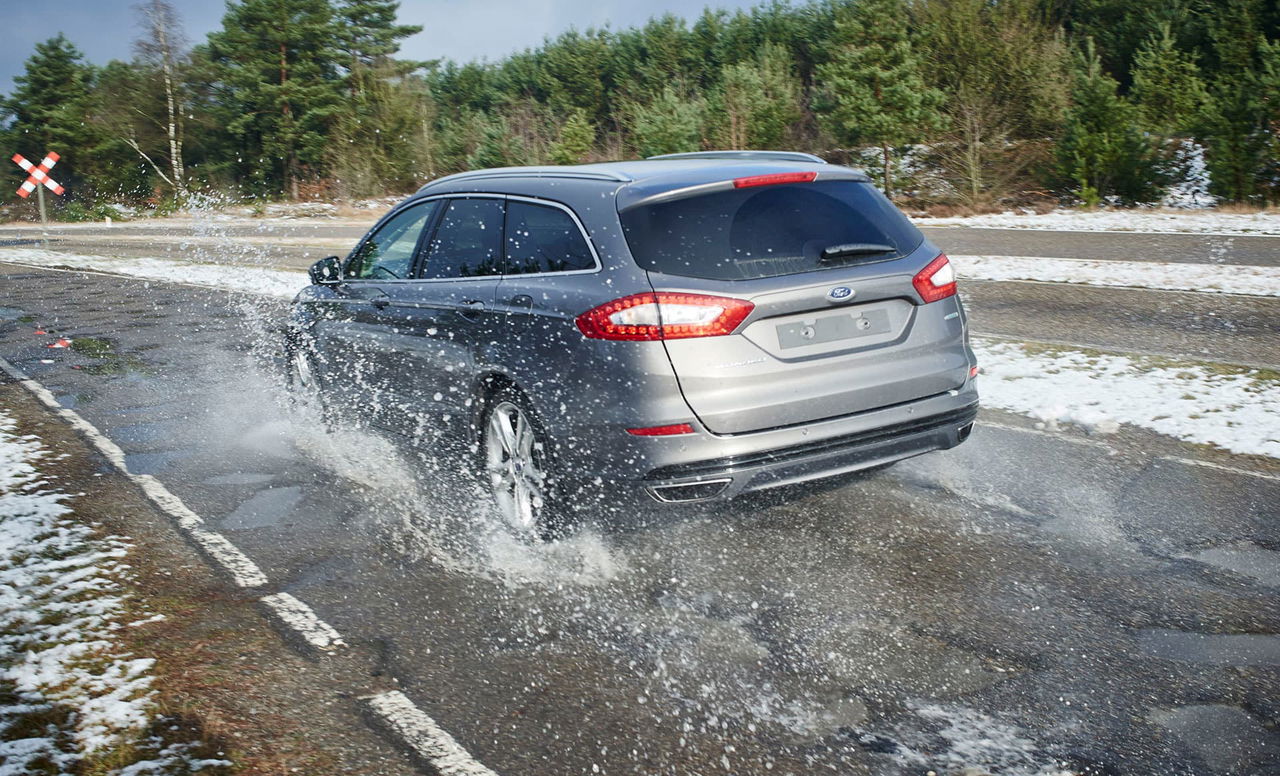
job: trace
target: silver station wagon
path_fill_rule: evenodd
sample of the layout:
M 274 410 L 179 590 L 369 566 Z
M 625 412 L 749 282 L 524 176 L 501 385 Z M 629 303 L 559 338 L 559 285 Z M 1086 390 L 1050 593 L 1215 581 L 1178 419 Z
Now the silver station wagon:
M 322 404 L 329 418 L 378 426 L 430 451 L 459 438 L 499 514 L 524 537 L 551 536 L 581 509 L 710 501 L 883 465 L 964 442 L 977 415 L 976 367 L 952 265 L 861 173 L 805 154 L 782 152 L 719 152 L 676 155 L 618 163 L 478 170 L 434 180 L 386 214 L 345 259 L 330 257 L 311 267 L 312 283 L 295 299 L 286 350 L 293 385 Z

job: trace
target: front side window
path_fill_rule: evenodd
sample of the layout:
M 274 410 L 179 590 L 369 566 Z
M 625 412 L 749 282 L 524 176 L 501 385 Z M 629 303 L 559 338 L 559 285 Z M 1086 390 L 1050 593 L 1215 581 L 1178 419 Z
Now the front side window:
M 450 201 L 431 240 L 427 253 L 425 271 L 422 276 L 427 279 L 476 277 L 502 274 L 502 240 L 504 213 L 504 200 L 479 198 L 474 199 L 457 199 Z
M 508 202 L 505 230 L 506 274 L 544 273 L 592 269 L 595 265 L 595 261 L 581 230 L 569 214 L 562 209 L 519 201 Z
M 413 264 L 420 236 L 438 206 L 438 201 L 427 201 L 405 208 L 374 231 L 359 247 L 348 264 L 347 273 L 348 278 L 375 280 L 394 280 L 408 278 Z

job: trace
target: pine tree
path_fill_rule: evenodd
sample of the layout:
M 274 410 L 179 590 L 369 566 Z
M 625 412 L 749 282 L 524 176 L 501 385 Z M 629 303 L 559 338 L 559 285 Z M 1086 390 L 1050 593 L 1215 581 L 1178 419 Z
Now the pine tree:
M 925 132 L 942 127 L 943 119 L 940 111 L 944 98 L 940 92 L 927 86 L 922 78 L 920 64 L 909 37 L 903 0 L 863 0 L 837 17 L 830 59 L 818 67 L 817 75 L 827 99 L 820 115 L 829 130 L 841 143 L 878 145 L 882 150 L 884 191 L 891 197 L 893 193 L 891 166 L 891 148 L 918 140 Z
M 1136 53 L 1131 95 L 1139 110 L 1139 114 L 1146 127 L 1165 136 L 1174 136 L 1187 131 L 1199 116 L 1209 97 L 1193 57 L 1177 48 L 1169 26 L 1163 25 L 1143 45 Z
M 700 147 L 705 104 L 701 97 L 687 98 L 681 95 L 672 86 L 667 86 L 647 105 L 628 104 L 629 128 L 635 148 L 642 157 L 671 153 L 697 151 Z
M 1163 180 L 1154 144 L 1139 131 L 1137 114 L 1132 104 L 1118 94 L 1118 83 L 1104 72 L 1092 39 L 1077 58 L 1075 83 L 1072 94 L 1074 103 L 1068 114 L 1066 126 L 1056 150 L 1060 174 L 1076 186 L 1073 193 L 1089 206 L 1097 206 L 1104 198 L 1114 197 L 1125 204 L 1150 202 L 1159 196 Z
M 296 199 L 300 179 L 323 162 L 328 133 L 342 104 L 339 52 L 341 33 L 329 0 L 230 0 L 221 30 L 209 35 L 209 52 L 218 70 L 229 120 L 225 129 L 238 139 L 247 173 L 269 186 L 280 185 Z
M 721 71 L 720 83 L 710 97 L 709 118 L 714 127 L 714 140 L 720 147 L 734 149 L 768 149 L 781 147 L 790 128 L 801 117 L 799 84 L 791 70 L 786 51 L 777 45 L 768 44 L 756 62 L 744 62 L 724 66 Z
M 556 143 L 552 147 L 550 155 L 553 162 L 557 164 L 577 164 L 582 163 L 595 145 L 595 129 L 583 110 L 579 109 L 571 112 L 565 122 L 561 125 Z
M 61 155 L 56 178 L 69 189 L 93 172 L 91 149 L 98 143 L 91 126 L 84 121 L 91 107 L 90 91 L 93 77 L 93 69 L 84 63 L 82 53 L 61 34 L 36 45 L 34 54 L 26 61 L 24 73 L 14 78 L 15 88 L 11 97 L 3 104 L 15 150 L 37 163 L 47 152 L 54 151 Z

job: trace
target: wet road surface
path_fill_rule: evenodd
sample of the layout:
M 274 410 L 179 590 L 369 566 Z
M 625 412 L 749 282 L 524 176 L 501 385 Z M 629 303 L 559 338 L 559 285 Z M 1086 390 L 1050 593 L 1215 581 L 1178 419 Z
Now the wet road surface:
M 1259 774 L 1280 771 L 1280 588 L 1280 480 L 1185 463 L 1209 453 L 1140 431 L 1102 437 L 1039 433 L 1017 417 L 987 411 L 970 441 L 956 450 L 915 459 L 877 475 L 683 515 L 599 514 L 572 540 L 531 548 L 503 537 L 455 464 L 357 431 L 325 432 L 315 418 L 287 409 L 273 366 L 281 304 L 170 285 L 0 265 L 0 351 L 122 445 L 135 472 L 154 474 L 259 563 L 276 587 L 304 600 L 352 641 L 379 656 L 376 667 L 497 773 L 948 773 L 970 765 L 1003 774 L 1037 774 L 1059 767 L 1123 774 Z M 1012 335 L 1031 323 L 983 312 L 1001 305 L 1000 295 L 973 283 L 974 326 L 1008 326 Z M 102 358 L 47 348 L 35 325 L 60 336 L 103 339 Z M 1266 334 L 1265 324 L 1219 298 L 1222 312 Z

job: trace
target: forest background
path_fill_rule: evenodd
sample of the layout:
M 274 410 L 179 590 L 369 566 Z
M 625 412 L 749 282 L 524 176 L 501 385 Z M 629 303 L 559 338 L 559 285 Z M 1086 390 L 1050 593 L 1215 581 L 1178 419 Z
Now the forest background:
M 572 30 L 494 62 L 413 61 L 397 56 L 402 41 L 420 30 L 391 0 L 230 0 L 221 27 L 197 43 L 188 40 L 175 9 L 164 0 L 145 0 L 134 7 L 139 29 L 133 60 L 93 65 L 62 35 L 39 43 L 0 109 L 0 148 L 38 160 L 49 149 L 61 154 L 56 177 L 70 193 L 55 204 L 64 220 L 103 218 L 124 209 L 172 212 L 196 195 L 236 199 L 349 199 L 407 192 L 440 175 L 477 167 L 598 161 L 704 149 L 795 149 L 865 168 L 899 203 L 922 209 L 980 211 L 1020 206 L 1238 203 L 1253 208 L 1280 204 L 1280 0 L 819 0 L 803 3 L 769 2 L 734 14 L 709 8 L 692 20 L 664 14 L 637 28 Z M 31 217 L 8 186 L 0 197 L 8 217 Z

